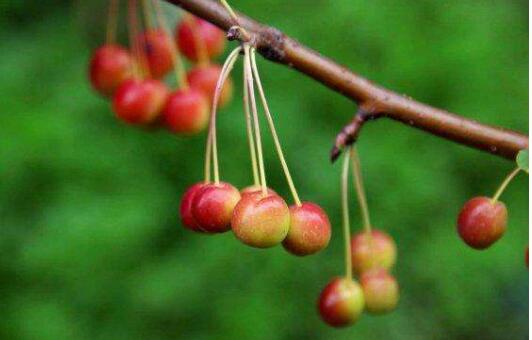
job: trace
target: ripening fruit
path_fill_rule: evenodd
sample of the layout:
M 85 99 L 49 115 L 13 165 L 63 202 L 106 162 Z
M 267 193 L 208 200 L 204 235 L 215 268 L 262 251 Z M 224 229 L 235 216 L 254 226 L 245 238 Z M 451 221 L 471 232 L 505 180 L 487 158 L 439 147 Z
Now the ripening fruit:
M 221 72 L 221 68 L 219 65 L 211 64 L 206 65 L 200 65 L 190 70 L 187 74 L 187 79 L 190 86 L 191 87 L 200 91 L 207 97 L 210 103 L 212 103 L 216 87 Z M 229 102 L 232 96 L 233 86 L 231 79 L 228 77 L 225 82 L 220 94 L 218 106 L 222 107 Z
M 355 323 L 362 313 L 365 305 L 363 292 L 361 287 L 356 281 L 344 278 L 335 278 L 324 288 L 320 295 L 318 302 L 318 309 L 321 317 L 326 323 L 334 327 L 344 327 Z
M 389 269 L 395 264 L 396 258 L 396 247 L 392 238 L 387 234 L 379 230 L 373 229 L 371 235 L 363 231 L 352 236 L 351 243 L 352 262 L 353 270 L 359 274 L 370 269 L 379 268 Z
M 261 191 L 245 194 L 235 208 L 231 224 L 232 229 L 236 237 L 244 243 L 253 247 L 262 248 L 266 248 L 274 246 L 282 242 L 287 235 L 290 225 L 290 214 L 289 209 L 284 200 L 279 196 L 275 194 L 269 194 L 263 195 Z
M 194 218 L 198 224 L 200 229 L 210 233 L 219 233 L 227 231 L 231 229 L 231 218 L 235 207 L 240 199 L 239 191 L 229 183 L 221 182 L 218 184 L 206 184 L 196 192 L 195 196 L 192 202 L 192 213 Z
M 302 256 L 313 254 L 327 247 L 331 236 L 331 226 L 327 215 L 320 206 L 310 202 L 303 202 L 301 206 L 293 205 L 290 208 L 290 228 L 287 236 L 283 242 L 283 247 L 289 252 L 295 255 Z
M 204 182 L 200 182 L 193 185 L 187 189 L 182 198 L 180 206 L 180 215 L 183 226 L 193 231 L 199 232 L 203 232 L 198 223 L 194 217 L 192 213 L 192 203 L 198 191 L 206 185 Z
M 205 49 L 206 57 L 212 59 L 220 55 L 223 51 L 225 47 L 225 33 L 214 25 L 204 20 L 192 16 L 190 19 L 181 21 L 176 28 L 176 36 L 179 49 L 190 61 L 198 61 L 199 57 L 198 44 L 202 43 Z M 196 41 L 195 33 L 200 41 Z
M 165 104 L 168 94 L 168 90 L 165 84 L 157 80 L 128 80 L 119 87 L 116 92 L 113 99 L 113 108 L 118 118 L 128 123 L 135 124 L 145 124 L 154 121 L 160 114 Z
M 376 314 L 381 314 L 389 312 L 396 308 L 399 300 L 399 287 L 394 277 L 388 273 L 385 269 L 379 268 L 361 273 L 360 281 L 364 294 L 366 310 L 371 313 Z
M 90 62 L 89 77 L 93 88 L 102 94 L 108 96 L 112 95 L 121 84 L 133 76 L 133 62 L 130 53 L 125 49 L 117 45 L 104 45 L 95 51 Z
M 151 77 L 159 79 L 164 76 L 173 68 L 172 49 L 171 43 L 173 43 L 172 38 L 167 35 L 163 29 L 151 29 L 141 34 L 138 39 L 139 39 L 140 46 L 144 51 L 148 65 Z
M 179 89 L 169 95 L 166 105 L 163 111 L 163 119 L 168 129 L 175 133 L 192 134 L 197 133 L 205 129 L 209 121 L 209 110 L 207 101 L 202 93 L 189 87 L 188 89 Z
M 244 195 L 253 193 L 260 192 L 262 189 L 260 185 L 251 185 L 249 186 L 244 188 L 240 190 L 240 191 L 241 196 L 245 196 Z M 277 195 L 277 193 L 273 190 L 269 188 L 267 188 L 267 190 L 268 194 L 272 194 Z
M 476 197 L 465 203 L 458 217 L 457 229 L 460 236 L 466 244 L 476 249 L 485 249 L 502 237 L 506 229 L 507 219 L 507 210 L 504 204 L 499 201 L 492 203 L 491 199 L 487 197 Z

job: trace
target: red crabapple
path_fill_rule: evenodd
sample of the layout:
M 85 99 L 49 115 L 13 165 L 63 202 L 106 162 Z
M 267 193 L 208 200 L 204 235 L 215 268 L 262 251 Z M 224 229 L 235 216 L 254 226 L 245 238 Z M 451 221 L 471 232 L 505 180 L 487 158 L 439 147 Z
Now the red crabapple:
M 318 310 L 323 320 L 328 324 L 334 327 L 344 327 L 355 323 L 362 313 L 365 305 L 363 292 L 361 287 L 356 281 L 344 278 L 335 278 L 324 288 L 320 295 L 318 302 Z
M 465 203 L 458 217 L 457 229 L 460 236 L 466 244 L 476 249 L 485 249 L 502 237 L 506 229 L 507 217 L 507 210 L 504 204 L 500 201 L 494 202 L 488 197 L 476 197 Z
M 173 43 L 172 38 L 167 35 L 163 29 L 152 29 L 142 33 L 139 37 L 139 44 L 145 54 L 151 77 L 158 79 L 166 75 L 173 67 L 172 50 L 171 44 Z
M 168 94 L 168 90 L 165 84 L 157 80 L 128 80 L 119 87 L 116 92 L 113 99 L 113 108 L 118 118 L 126 122 L 133 124 L 145 124 L 154 121 L 160 114 L 165 104 Z
M 244 195 L 253 193 L 260 192 L 262 189 L 260 185 L 250 185 L 240 190 L 240 192 L 241 196 L 245 196 Z M 277 195 L 277 193 L 273 190 L 269 188 L 267 188 L 267 193 L 269 194 L 273 194 Z
M 90 62 L 89 75 L 92 86 L 100 93 L 107 96 L 112 95 L 121 84 L 133 76 L 133 61 L 129 52 L 125 49 L 117 45 L 104 45 L 95 51 Z
M 262 248 L 266 248 L 274 246 L 282 242 L 287 235 L 290 225 L 290 214 L 289 209 L 284 200 L 276 194 L 264 194 L 260 191 L 257 192 L 245 194 L 235 208 L 231 223 L 232 229 L 236 237 L 244 243 L 253 247 Z
M 363 273 L 360 278 L 360 282 L 364 293 L 365 302 L 367 311 L 374 314 L 381 314 L 389 312 L 396 308 L 399 300 L 399 287 L 394 277 L 388 273 L 385 269 L 378 268 L 376 269 L 370 270 Z
M 301 206 L 293 205 L 290 208 L 290 228 L 287 236 L 283 242 L 283 247 L 289 252 L 295 255 L 302 256 L 313 254 L 323 249 L 328 245 L 331 235 L 331 226 L 327 215 L 320 206 L 310 202 L 304 202 Z
M 193 185 L 187 189 L 182 198 L 180 206 L 180 213 L 182 224 L 187 228 L 191 230 L 199 232 L 203 232 L 198 223 L 194 217 L 192 213 L 192 204 L 195 197 L 198 191 L 206 185 L 204 182 L 200 182 Z
M 198 47 L 198 43 L 203 43 L 205 48 L 206 56 L 212 59 L 218 56 L 223 52 L 225 45 L 225 33 L 214 25 L 204 20 L 195 17 L 191 17 L 190 20 L 184 20 L 180 22 L 176 28 L 176 36 L 179 49 L 190 61 L 198 61 L 199 57 Z M 200 39 L 201 41 L 196 41 L 196 39 Z
M 219 77 L 221 72 L 221 67 L 218 65 L 210 64 L 208 65 L 199 65 L 190 70 L 187 74 L 187 79 L 190 86 L 191 87 L 200 91 L 207 97 L 210 103 L 212 102 Z M 222 88 L 219 99 L 218 106 L 222 107 L 229 102 L 232 96 L 233 86 L 231 79 L 228 77 Z
M 395 264 L 396 258 L 396 247 L 392 238 L 387 234 L 379 230 L 373 229 L 371 235 L 364 231 L 354 234 L 351 240 L 352 265 L 354 270 L 359 274 L 370 269 L 379 268 L 389 269 Z
M 200 228 L 206 232 L 213 233 L 219 233 L 227 231 L 231 229 L 231 218 L 235 207 L 240 199 L 239 191 L 229 183 L 221 182 L 218 184 L 206 184 L 196 192 L 195 196 L 192 202 L 192 212 L 193 216 Z
M 188 89 L 179 89 L 169 95 L 166 105 L 163 111 L 163 116 L 164 122 L 169 130 L 177 133 L 192 134 L 202 131 L 207 125 L 209 121 L 209 109 L 207 101 L 202 93 L 189 87 Z

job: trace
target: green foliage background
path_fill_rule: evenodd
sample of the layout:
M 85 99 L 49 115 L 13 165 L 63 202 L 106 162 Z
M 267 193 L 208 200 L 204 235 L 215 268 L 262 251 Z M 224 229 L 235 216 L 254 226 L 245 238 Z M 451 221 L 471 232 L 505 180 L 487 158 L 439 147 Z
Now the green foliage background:
M 229 233 L 211 238 L 193 234 L 179 226 L 177 210 L 181 193 L 202 176 L 204 137 L 180 138 L 161 131 L 145 131 L 124 125 L 114 118 L 107 102 L 92 92 L 85 77 L 90 50 L 102 42 L 105 19 L 104 1 L 5 1 L 0 4 L 0 88 L 2 108 L 0 122 L 0 339 L 348 339 L 523 339 L 528 331 L 528 273 L 522 260 L 528 240 L 528 178 L 521 174 L 502 197 L 509 209 L 509 228 L 503 239 L 487 251 L 479 252 L 465 247 L 455 233 L 455 220 L 462 203 L 475 194 L 490 195 L 514 164 L 426 134 L 385 119 L 367 124 L 359 143 L 373 223 L 395 236 L 400 258 L 395 270 L 403 292 L 397 312 L 381 317 L 364 316 L 356 326 L 342 330 L 329 329 L 318 319 L 315 303 L 320 290 L 333 276 L 342 274 L 339 187 L 339 164 L 331 166 L 326 158 L 334 136 L 356 109 L 349 101 L 296 72 L 260 59 L 259 65 L 291 169 L 302 198 L 318 202 L 329 212 L 334 228 L 330 247 L 318 255 L 300 259 L 288 255 L 280 248 L 259 251 L 242 245 Z M 233 6 L 280 29 L 375 81 L 417 99 L 488 123 L 528 132 L 528 3 L 524 1 L 304 0 L 232 1 Z M 251 180 L 240 100 L 238 96 L 219 116 L 222 177 L 242 188 Z M 265 141 L 268 179 L 275 190 L 290 198 L 269 136 Z M 361 227 L 354 197 L 352 204 L 353 230 Z M 236 93 L 241 93 L 241 70 L 235 72 Z

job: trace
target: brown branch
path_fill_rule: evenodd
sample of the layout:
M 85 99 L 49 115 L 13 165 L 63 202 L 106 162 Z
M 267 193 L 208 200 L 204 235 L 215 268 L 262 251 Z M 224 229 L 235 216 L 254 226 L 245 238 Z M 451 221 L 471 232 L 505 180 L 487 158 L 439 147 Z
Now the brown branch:
M 437 108 L 432 107 L 386 89 L 373 83 L 303 45 L 274 28 L 263 25 L 239 13 L 239 24 L 252 36 L 250 40 L 266 59 L 290 66 L 349 98 L 353 100 L 375 117 L 387 117 L 438 136 L 503 157 L 513 159 L 519 150 L 528 148 L 528 136 L 509 130 L 480 123 Z M 167 0 L 227 31 L 235 24 L 223 7 L 216 0 Z M 337 138 L 333 154 L 337 156 L 344 145 L 354 142 L 362 123 L 352 123 L 360 125 L 355 128 L 347 126 Z M 238 38 L 238 34 L 232 33 L 232 38 Z

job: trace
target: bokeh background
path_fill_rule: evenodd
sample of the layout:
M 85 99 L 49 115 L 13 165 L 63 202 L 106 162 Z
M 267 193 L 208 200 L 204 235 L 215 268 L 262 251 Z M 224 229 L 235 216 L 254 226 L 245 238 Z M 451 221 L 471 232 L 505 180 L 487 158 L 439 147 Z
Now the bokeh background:
M 519 175 L 502 197 L 509 209 L 509 229 L 502 240 L 482 253 L 465 247 L 455 232 L 455 220 L 462 203 L 475 194 L 491 195 L 513 166 L 511 162 L 437 138 L 385 119 L 367 124 L 358 142 L 373 223 L 393 235 L 398 244 L 399 260 L 394 271 L 401 285 L 401 300 L 397 311 L 379 318 L 366 315 L 354 326 L 343 330 L 330 329 L 320 321 L 315 307 L 318 294 L 331 277 L 343 274 L 339 187 L 339 164 L 331 165 L 326 158 L 336 132 L 349 120 L 355 108 L 348 100 L 296 72 L 260 59 L 263 81 L 300 195 L 306 200 L 318 201 L 328 212 L 334 226 L 330 247 L 317 255 L 298 259 L 281 249 L 255 250 L 238 243 L 231 233 L 207 238 L 182 229 L 177 212 L 180 196 L 189 185 L 201 179 L 205 135 L 185 139 L 162 131 L 148 131 L 127 126 L 114 118 L 107 101 L 92 92 L 85 75 L 91 50 L 103 42 L 105 23 L 105 1 L 1 1 L 0 6 L 0 222 L 0 339 L 319 339 L 525 339 L 528 332 L 528 272 L 524 264 L 524 250 L 528 243 L 528 176 Z M 231 1 L 235 8 L 276 27 L 373 80 L 422 101 L 489 123 L 528 133 L 528 1 L 312 0 Z M 250 184 L 251 178 L 240 96 L 236 95 L 230 106 L 219 113 L 219 137 L 222 178 L 240 187 Z M 265 141 L 268 180 L 275 190 L 290 198 L 270 136 Z M 351 209 L 354 232 L 361 226 L 356 200 L 352 194 Z M 241 93 L 241 72 L 237 67 L 235 93 Z M 181 13 L 168 5 L 165 11 L 173 18 Z

